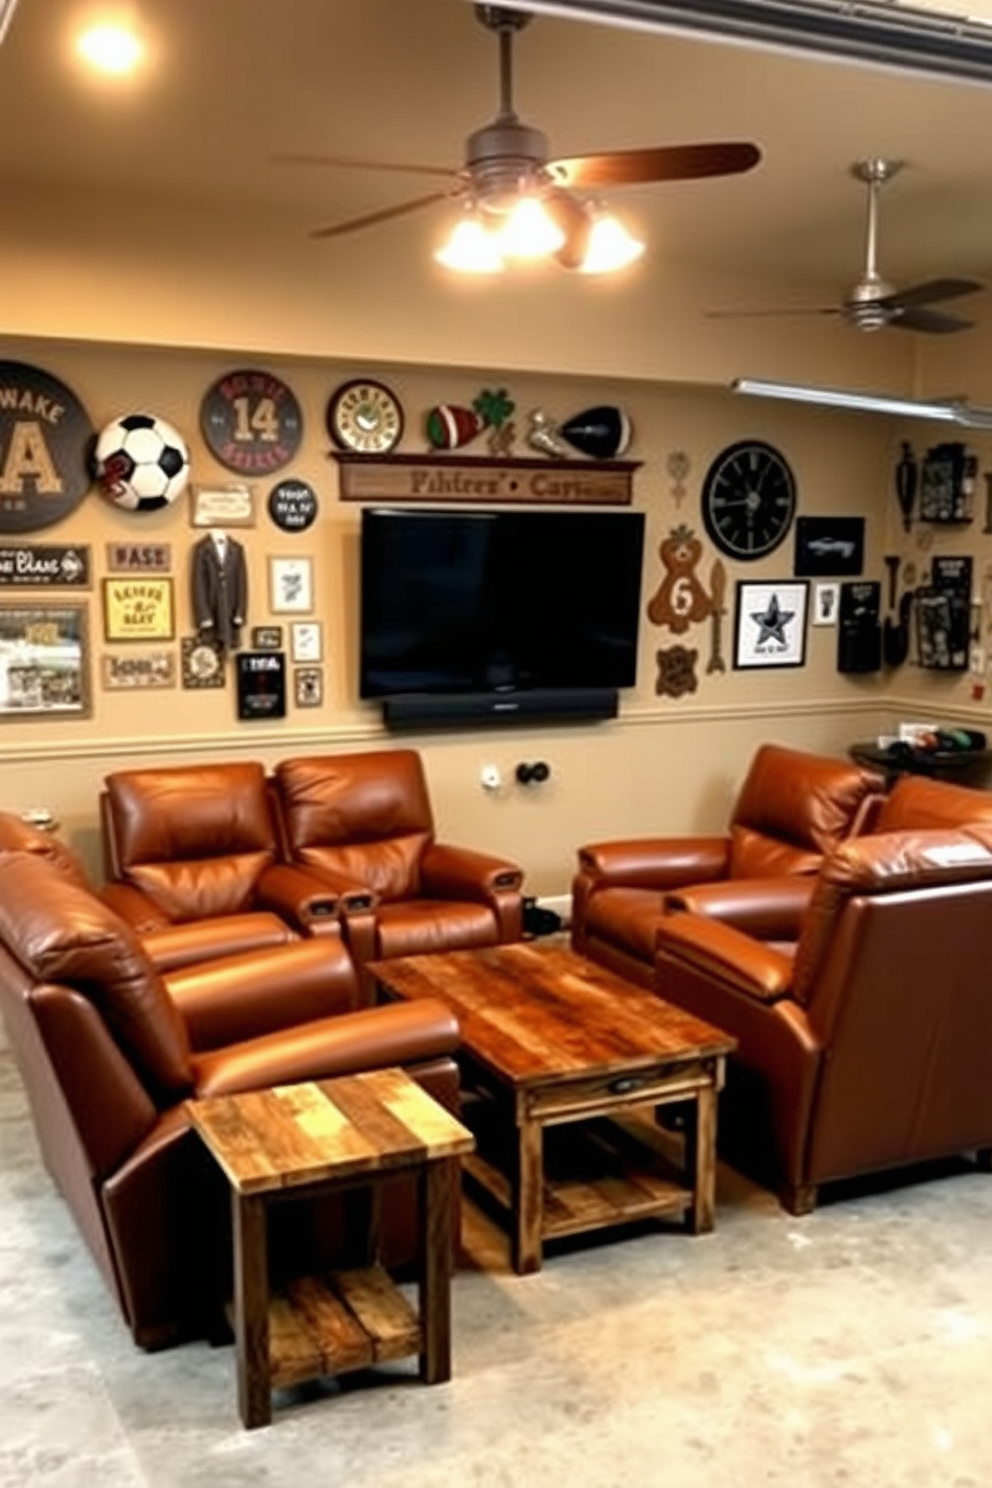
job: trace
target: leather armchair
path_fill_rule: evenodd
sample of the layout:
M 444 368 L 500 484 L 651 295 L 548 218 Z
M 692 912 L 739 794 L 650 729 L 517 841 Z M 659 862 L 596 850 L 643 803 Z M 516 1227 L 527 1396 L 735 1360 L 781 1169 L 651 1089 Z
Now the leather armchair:
M 72 1213 L 137 1343 L 150 1349 L 216 1329 L 230 1266 L 229 1198 L 223 1178 L 189 1125 L 185 1103 L 196 1098 L 401 1064 L 453 1111 L 458 1106 L 457 1021 L 441 1003 L 397 1004 L 353 1012 L 357 975 L 340 937 L 320 937 L 267 947 L 160 974 L 134 931 L 102 900 L 40 853 L 0 852 L 0 1009 L 27 1092 L 44 1161 Z M 326 1199 L 322 1205 L 287 1206 L 284 1233 L 273 1238 L 274 1264 L 284 1268 L 349 1263 L 348 1210 Z M 412 1215 L 409 1189 L 398 1177 L 384 1198 L 382 1233 L 386 1259 L 409 1257 Z
M 521 869 L 502 857 L 437 842 L 427 784 L 419 754 L 410 749 L 286 759 L 275 766 L 274 777 L 289 862 L 306 869 L 338 899 L 345 940 L 360 969 L 373 960 L 433 951 L 484 947 L 519 939 L 522 931 Z
M 850 836 L 865 830 L 882 801 L 884 778 L 849 762 L 766 744 L 754 756 L 736 803 L 728 829 L 724 834 L 644 838 L 591 844 L 578 849 L 578 872 L 573 880 L 571 936 L 574 949 L 643 986 L 653 986 L 656 931 L 671 892 L 702 884 L 718 885 L 724 904 L 733 899 L 735 881 L 814 875 L 824 855 Z
M 808 876 L 797 878 L 732 879 L 725 883 L 696 885 L 665 895 L 665 909 L 681 909 L 718 918 L 764 940 L 795 943 L 816 882 Z M 874 832 L 963 827 L 982 822 L 992 823 L 992 793 L 912 775 L 899 777 L 874 814 L 870 829 Z
M 726 923 L 679 910 L 664 917 L 657 931 L 656 988 L 661 996 L 724 1029 L 738 1040 L 721 1103 L 720 1146 L 724 1157 L 781 1190 L 786 1207 L 795 1215 L 811 1211 L 821 1186 L 846 1178 L 958 1154 L 975 1153 L 986 1167 L 992 1154 L 992 1009 L 984 968 L 992 951 L 992 824 L 959 830 L 937 829 L 872 834 L 844 843 L 825 859 L 816 875 L 794 955 Z
M 100 801 L 106 884 L 100 894 L 141 935 L 181 925 L 185 933 L 168 938 L 172 965 L 285 943 L 304 935 L 339 933 L 336 896 L 280 860 L 280 838 L 270 789 L 261 764 L 246 762 L 153 768 L 108 774 Z

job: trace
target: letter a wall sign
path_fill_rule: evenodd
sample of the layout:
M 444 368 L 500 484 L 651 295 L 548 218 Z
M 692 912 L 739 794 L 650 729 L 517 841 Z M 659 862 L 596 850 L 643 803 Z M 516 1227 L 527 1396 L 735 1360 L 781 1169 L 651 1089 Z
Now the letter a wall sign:
M 21 533 L 45 528 L 65 518 L 75 509 L 91 485 L 89 461 L 94 431 L 87 413 L 72 391 L 52 375 L 22 363 L 0 361 L 0 533 Z

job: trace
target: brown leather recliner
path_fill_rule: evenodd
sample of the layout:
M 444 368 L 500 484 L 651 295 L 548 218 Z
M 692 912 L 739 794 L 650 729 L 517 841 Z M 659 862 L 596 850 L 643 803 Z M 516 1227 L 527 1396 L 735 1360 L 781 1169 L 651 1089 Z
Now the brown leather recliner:
M 339 933 L 336 897 L 280 860 L 280 838 L 271 791 L 262 765 L 251 761 L 160 767 L 108 774 L 100 803 L 107 884 L 100 895 L 142 935 L 184 925 L 186 933 L 168 937 L 174 963 L 286 943 L 302 935 Z
M 516 864 L 497 856 L 437 842 L 426 778 L 419 753 L 410 749 L 284 759 L 275 768 L 274 777 L 289 860 L 309 871 L 338 898 L 345 939 L 359 968 L 372 960 L 434 951 L 485 947 L 519 939 L 522 931 L 522 872 Z
M 452 1111 L 458 1106 L 457 1022 L 443 1004 L 400 1004 L 354 1011 L 356 972 L 339 936 L 302 939 L 159 974 L 133 930 L 102 901 L 43 854 L 0 852 L 0 1011 L 24 1081 L 44 1161 L 67 1203 L 137 1343 L 150 1348 L 214 1330 L 225 1293 L 230 1262 L 229 1195 L 222 1175 L 187 1122 L 186 1100 L 401 1064 Z M 323 1206 L 287 1206 L 284 1231 L 272 1244 L 280 1266 L 348 1262 L 346 1215 L 328 1199 Z M 411 1239 L 411 1190 L 397 1177 L 384 1201 L 383 1238 L 386 1258 L 402 1259 Z
M 764 940 L 777 942 L 784 948 L 797 940 L 803 918 L 816 882 L 807 876 L 727 880 L 723 883 L 695 885 L 672 892 L 665 897 L 666 909 L 680 909 L 721 919 Z M 992 793 L 913 775 L 899 777 L 875 813 L 869 828 L 871 832 L 964 827 L 981 822 L 992 824 Z
M 992 1007 L 985 970 L 992 955 L 992 824 L 955 831 L 939 829 L 866 835 L 838 847 L 819 868 L 794 957 L 720 920 L 678 911 L 664 917 L 657 932 L 656 987 L 659 994 L 736 1037 L 720 1110 L 720 1147 L 725 1158 L 781 1190 L 786 1207 L 796 1215 L 813 1209 L 820 1186 L 845 1178 L 959 1154 L 976 1153 L 984 1167 L 992 1156 Z
M 653 986 L 656 929 L 666 909 L 666 894 L 697 884 L 815 874 L 824 854 L 867 827 L 880 803 L 885 784 L 881 776 L 848 762 L 765 743 L 754 756 L 725 834 L 633 839 L 587 845 L 578 850 L 578 873 L 573 881 L 571 937 L 574 950 L 642 985 Z

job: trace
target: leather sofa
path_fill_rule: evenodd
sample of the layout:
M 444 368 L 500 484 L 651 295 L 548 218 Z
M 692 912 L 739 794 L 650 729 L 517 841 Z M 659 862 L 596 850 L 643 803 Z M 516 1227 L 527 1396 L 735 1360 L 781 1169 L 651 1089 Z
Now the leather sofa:
M 678 909 L 663 917 L 657 929 L 656 988 L 660 995 L 723 1029 L 737 1040 L 721 1102 L 720 1151 L 729 1161 L 780 1190 L 786 1207 L 797 1215 L 813 1209 L 820 1187 L 842 1179 L 960 1154 L 974 1153 L 986 1167 L 992 1154 L 992 1006 L 985 969 L 992 957 L 992 822 L 957 830 L 937 827 L 860 836 L 829 853 L 815 875 L 794 954 L 720 920 Z
M 653 986 L 656 930 L 666 910 L 666 895 L 699 884 L 733 885 L 740 880 L 812 876 L 826 853 L 868 827 L 881 804 L 885 784 L 882 776 L 842 760 L 766 744 L 756 751 L 737 799 L 727 831 L 723 834 L 641 838 L 593 843 L 578 849 L 578 871 L 572 883 L 572 948 L 642 986 Z
M 344 939 L 360 971 L 372 960 L 446 950 L 482 948 L 520 939 L 522 931 L 522 874 L 518 865 L 501 857 L 438 841 L 423 764 L 417 751 L 400 749 L 285 759 L 275 766 L 273 777 L 288 862 L 312 874 L 325 891 L 337 897 Z
M 9 818 L 0 849 L 0 1010 L 28 1097 L 43 1157 L 137 1343 L 149 1349 L 215 1329 L 228 1279 L 230 1243 L 227 1185 L 187 1121 L 187 1100 L 387 1066 L 402 1065 L 451 1110 L 458 1106 L 457 1022 L 440 1003 L 399 1004 L 356 1011 L 357 972 L 339 935 L 297 939 L 160 972 L 148 949 L 171 932 L 155 929 L 144 939 L 88 887 L 54 841 L 47 846 L 26 828 L 31 850 L 18 850 Z M 285 1233 L 272 1239 L 276 1267 L 348 1262 L 348 1213 L 326 1201 L 322 1209 L 288 1206 Z M 383 1239 L 386 1259 L 402 1260 L 411 1245 L 409 1191 L 398 1178 L 384 1201 Z

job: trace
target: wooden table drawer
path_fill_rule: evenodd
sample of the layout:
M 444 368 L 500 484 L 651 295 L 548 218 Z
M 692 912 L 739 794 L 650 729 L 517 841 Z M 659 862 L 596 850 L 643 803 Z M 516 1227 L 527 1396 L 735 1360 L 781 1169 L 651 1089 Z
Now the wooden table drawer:
M 673 1100 L 690 1097 L 702 1087 L 719 1082 L 717 1068 L 719 1059 L 708 1058 L 679 1061 L 662 1061 L 640 1068 L 543 1084 L 523 1092 L 525 1108 L 531 1117 L 544 1120 L 565 1119 L 625 1105 Z

